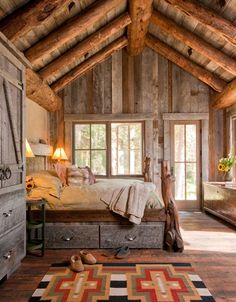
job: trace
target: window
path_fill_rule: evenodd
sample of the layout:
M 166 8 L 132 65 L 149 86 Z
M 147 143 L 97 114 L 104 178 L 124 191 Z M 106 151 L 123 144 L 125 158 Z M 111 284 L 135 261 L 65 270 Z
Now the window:
M 115 123 L 109 122 L 107 123 L 84 123 L 74 125 L 74 163 L 79 166 L 90 166 L 93 172 L 97 175 L 106 175 L 110 176 L 127 175 L 132 175 L 136 176 L 142 174 L 143 142 L 143 122 L 119 122 Z
M 75 164 L 81 167 L 86 166 L 90 166 L 94 174 L 101 175 L 106 175 L 107 162 L 106 161 L 107 157 L 106 130 L 106 124 L 76 124 L 74 127 L 74 160 Z

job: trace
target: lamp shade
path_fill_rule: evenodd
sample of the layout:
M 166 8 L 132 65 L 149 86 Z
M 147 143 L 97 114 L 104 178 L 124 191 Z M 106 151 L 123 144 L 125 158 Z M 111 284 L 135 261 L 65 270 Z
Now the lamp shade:
M 25 156 L 28 158 L 36 157 L 35 156 L 33 152 L 27 139 L 26 140 L 26 151 Z
M 52 157 L 52 159 L 57 160 L 68 160 L 67 156 L 63 148 L 57 148 L 54 153 Z

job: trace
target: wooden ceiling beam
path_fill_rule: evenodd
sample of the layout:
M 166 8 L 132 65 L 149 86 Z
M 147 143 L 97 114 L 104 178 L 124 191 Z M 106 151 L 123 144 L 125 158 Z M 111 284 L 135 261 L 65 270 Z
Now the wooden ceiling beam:
M 199 3 L 199 1 L 193 0 L 164 0 L 168 3 L 172 5 L 185 14 L 195 19 L 203 25 L 207 26 L 207 28 L 214 32 L 222 38 L 235 46 L 236 44 L 236 26 L 230 21 L 224 18 L 219 15 L 214 11 L 206 7 Z
M 235 79 L 229 83 L 221 93 L 215 94 L 215 96 L 213 96 L 212 103 L 213 104 L 211 104 L 213 108 L 220 109 L 226 108 L 235 104 L 236 104 L 236 79 Z
M 131 18 L 132 22 L 128 27 L 128 45 L 127 50 L 129 55 L 131 56 L 135 56 L 141 53 L 145 45 L 145 37 L 148 30 L 149 22 L 151 17 L 152 11 L 152 6 L 153 0 L 130 0 L 129 3 L 129 11 Z
M 46 54 L 50 53 L 64 45 L 66 43 L 78 36 L 88 28 L 90 27 L 98 21 L 107 13 L 113 9 L 117 7 L 121 0 L 99 0 L 89 7 L 89 9 L 79 15 L 77 15 L 70 19 L 55 30 L 49 34 L 27 50 L 26 49 L 25 55 L 33 65 L 37 64 Z
M 30 68 L 26 68 L 26 96 L 30 99 L 38 104 L 44 108 L 48 111 L 56 111 L 60 109 L 62 102 L 61 98 L 55 94 L 53 90 L 45 83 L 43 81 L 38 74 L 31 69 Z
M 131 19 L 128 13 L 126 13 L 121 16 L 117 18 L 113 21 L 96 32 L 88 37 L 88 38 L 77 44 L 64 54 L 53 61 L 40 70 L 39 74 L 47 81 L 65 67 L 76 62 L 77 60 L 98 47 L 101 43 L 105 42 L 108 38 L 112 36 L 131 23 Z
M 148 34 L 146 38 L 146 45 L 169 60 L 197 78 L 214 89 L 214 90 L 221 93 L 226 85 L 226 82 L 222 80 L 192 61 L 188 59 L 184 56 L 172 48 L 155 37 L 149 34 Z
M 53 17 L 59 10 L 63 8 L 67 5 L 69 7 L 70 3 L 74 2 L 71 0 L 37 0 L 35 1 L 31 1 L 22 7 L 21 7 L 5 18 L 0 22 L 0 30 L 11 42 L 15 43 L 19 39 L 25 35 L 31 30 L 40 25 L 46 20 L 50 17 Z
M 58 92 L 73 81 L 80 77 L 100 63 L 109 57 L 114 52 L 121 49 L 126 46 L 128 45 L 128 41 L 126 37 L 122 37 L 116 40 L 82 63 L 73 69 L 64 76 L 51 85 L 51 87 L 56 93 Z
M 172 36 L 176 39 L 187 45 L 189 47 L 195 50 L 226 70 L 236 76 L 236 60 L 229 57 L 222 52 L 215 48 L 210 44 L 206 42 L 193 33 L 185 29 L 177 24 L 173 21 L 157 11 L 154 11 L 151 18 L 151 22 L 156 25 L 162 30 L 166 33 Z

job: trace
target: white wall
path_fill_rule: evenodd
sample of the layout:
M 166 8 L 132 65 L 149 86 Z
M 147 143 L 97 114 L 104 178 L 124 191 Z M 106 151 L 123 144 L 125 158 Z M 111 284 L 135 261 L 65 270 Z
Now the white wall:
M 29 99 L 26 99 L 26 111 L 25 113 L 26 117 L 25 130 L 26 138 L 27 138 L 29 142 L 38 143 L 40 139 L 44 139 L 48 144 L 49 142 L 49 124 L 48 117 L 49 113 L 43 108 L 34 102 Z

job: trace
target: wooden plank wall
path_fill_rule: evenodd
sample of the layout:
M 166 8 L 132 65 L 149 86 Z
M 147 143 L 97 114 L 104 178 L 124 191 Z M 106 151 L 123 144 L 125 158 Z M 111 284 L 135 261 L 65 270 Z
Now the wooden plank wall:
M 121 50 L 86 74 L 68 86 L 63 90 L 64 110 L 65 114 L 91 114 L 124 113 L 154 113 L 154 121 L 146 127 L 150 129 L 146 131 L 148 143 L 146 150 L 146 154 L 151 156 L 153 160 L 154 172 L 154 179 L 158 179 L 158 159 L 164 159 L 164 123 L 162 117 L 162 113 L 184 113 L 188 112 L 195 113 L 204 113 L 209 112 L 209 88 L 201 82 L 165 59 L 147 47 L 139 56 L 133 57 L 129 57 L 125 50 Z M 71 146 L 72 138 L 70 121 L 65 123 L 65 149 L 69 157 L 71 157 Z M 54 136 L 59 132 L 56 128 L 57 118 L 55 114 L 51 114 L 51 136 L 52 144 L 56 144 L 57 138 Z

